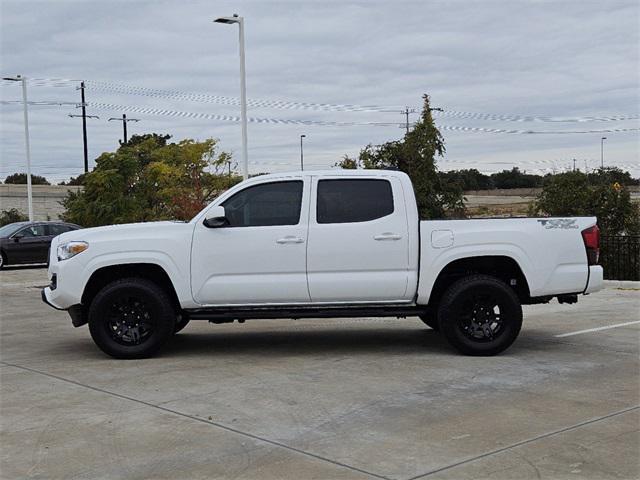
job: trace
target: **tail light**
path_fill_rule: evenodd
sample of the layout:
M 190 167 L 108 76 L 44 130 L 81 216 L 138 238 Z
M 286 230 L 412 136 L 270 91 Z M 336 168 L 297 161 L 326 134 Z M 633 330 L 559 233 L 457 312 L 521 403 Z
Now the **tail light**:
M 599 254 L 600 232 L 598 227 L 599 226 L 595 225 L 582 231 L 583 240 L 586 250 L 588 262 L 588 265 L 597 265 L 599 258 Z

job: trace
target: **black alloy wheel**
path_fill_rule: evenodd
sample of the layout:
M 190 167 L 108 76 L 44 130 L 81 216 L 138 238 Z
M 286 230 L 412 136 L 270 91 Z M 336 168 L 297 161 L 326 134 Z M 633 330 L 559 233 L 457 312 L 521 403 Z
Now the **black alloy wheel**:
M 161 287 L 148 279 L 140 278 L 126 278 L 113 281 L 101 289 L 90 304 L 88 317 L 91 336 L 98 347 L 107 354 L 115 358 L 130 359 L 150 357 L 166 344 L 173 335 L 176 323 L 176 315 L 175 308 L 168 293 Z
M 522 325 L 522 310 L 520 301 L 515 291 L 500 279 L 487 275 L 475 274 L 458 280 L 448 288 L 443 296 L 438 309 L 438 319 L 441 330 L 451 345 L 463 353 L 469 355 L 486 356 L 498 354 L 508 348 L 516 340 Z

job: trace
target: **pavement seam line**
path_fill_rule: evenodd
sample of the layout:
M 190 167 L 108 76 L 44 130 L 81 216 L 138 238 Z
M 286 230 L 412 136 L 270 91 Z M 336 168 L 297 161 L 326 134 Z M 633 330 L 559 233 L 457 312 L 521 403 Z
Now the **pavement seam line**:
M 371 472 L 334 460 L 273 440 L 233 428 L 220 423 L 201 418 L 185 413 L 131 397 L 100 388 L 85 384 L 53 374 L 41 371 L 25 366 L 9 363 L 5 361 L 0 361 L 1 364 L 13 367 L 51 378 L 125 400 L 133 402 L 185 418 L 209 425 L 262 442 L 275 446 L 283 448 L 296 453 L 322 461 L 379 479 L 384 480 L 393 480 L 388 477 Z
M 602 416 L 590 419 L 561 429 L 546 433 L 491 451 L 442 467 L 409 478 L 406 480 L 416 480 L 424 478 L 433 474 L 437 473 L 491 456 L 543 439 L 547 438 L 595 423 L 639 409 L 640 405 L 630 407 Z
M 597 332 L 611 329 L 616 328 L 640 324 L 640 321 L 632 321 L 616 324 L 586 329 L 565 333 L 563 334 L 555 335 L 556 338 L 562 338 L 581 334 L 588 333 Z

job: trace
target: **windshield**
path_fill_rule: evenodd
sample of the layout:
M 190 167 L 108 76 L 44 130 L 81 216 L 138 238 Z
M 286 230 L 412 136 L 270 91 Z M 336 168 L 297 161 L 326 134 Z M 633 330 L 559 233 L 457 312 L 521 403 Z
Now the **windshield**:
M 18 230 L 28 224 L 25 222 L 19 222 L 17 223 L 13 223 L 0 227 L 0 237 L 4 237 L 9 236 L 14 233 Z

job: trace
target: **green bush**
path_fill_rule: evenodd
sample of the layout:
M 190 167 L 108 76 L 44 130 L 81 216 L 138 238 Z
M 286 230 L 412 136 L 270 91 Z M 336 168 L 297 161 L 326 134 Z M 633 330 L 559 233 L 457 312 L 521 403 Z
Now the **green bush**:
M 23 221 L 27 221 L 28 217 L 15 208 L 7 210 L 2 210 L 0 213 L 0 227 L 8 224 Z
M 554 216 L 596 216 L 602 233 L 606 235 L 640 235 L 640 212 L 639 205 L 632 202 L 629 191 L 625 185 L 612 180 L 617 174 L 616 169 L 605 168 L 587 175 L 578 171 L 562 173 L 549 178 L 532 207 L 532 214 L 540 214 Z

